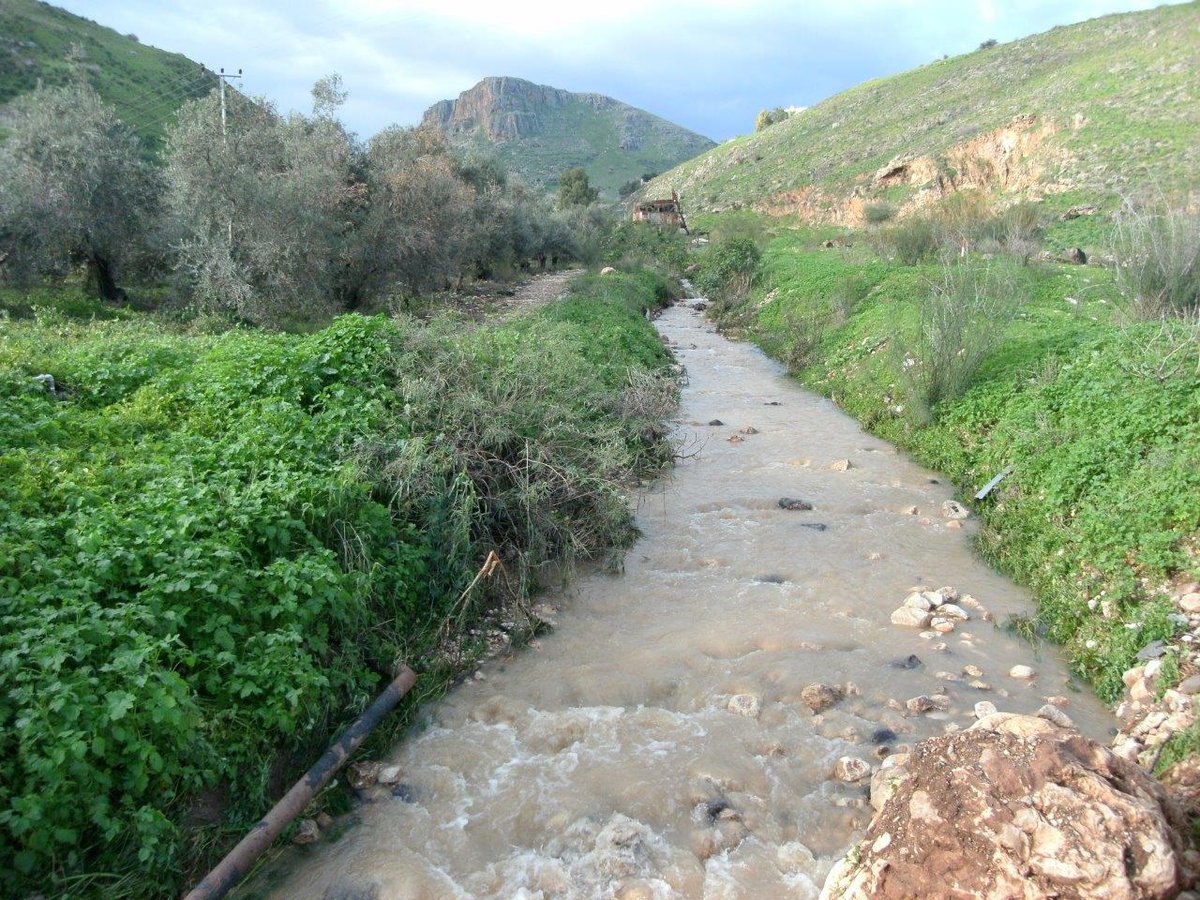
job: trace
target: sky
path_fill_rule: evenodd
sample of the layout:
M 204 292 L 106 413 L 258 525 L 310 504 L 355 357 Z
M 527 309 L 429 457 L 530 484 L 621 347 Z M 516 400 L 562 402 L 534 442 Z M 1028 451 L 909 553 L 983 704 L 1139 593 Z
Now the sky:
M 971 51 L 986 39 L 1005 41 L 1096 16 L 1158 5 L 1137 0 L 844 0 L 773 2 L 762 0 L 602 0 L 584 5 L 565 0 L 286 0 L 52 0 L 57 5 L 163 49 L 179 52 L 213 69 L 243 70 L 242 89 L 274 100 L 282 111 L 310 109 L 309 89 L 318 78 L 339 72 L 349 96 L 341 118 L 364 139 L 390 124 L 416 125 L 425 109 L 440 99 L 452 99 L 488 75 L 509 75 L 570 90 L 607 94 L 719 141 L 751 130 L 758 109 L 810 105 L 863 81 L 909 69 L 937 58 Z

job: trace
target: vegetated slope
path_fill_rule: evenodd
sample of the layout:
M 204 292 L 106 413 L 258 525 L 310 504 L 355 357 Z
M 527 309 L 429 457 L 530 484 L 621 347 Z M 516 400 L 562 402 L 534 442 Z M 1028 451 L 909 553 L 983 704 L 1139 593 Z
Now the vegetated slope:
M 141 44 L 134 35 L 122 35 L 111 29 L 38 0 L 4 0 L 0 5 L 0 128 L 3 124 L 3 106 L 19 95 L 35 89 L 39 82 L 48 86 L 65 84 L 72 76 L 72 65 L 67 58 L 76 44 L 83 52 L 82 65 L 88 80 L 104 100 L 115 107 L 120 118 L 137 131 L 150 150 L 161 142 L 164 125 L 181 105 L 189 99 L 207 94 L 217 83 L 216 75 L 184 56 Z
M 755 134 L 737 138 L 655 179 L 642 193 L 662 197 L 677 189 L 690 211 L 712 211 L 749 206 L 765 212 L 800 215 L 809 221 L 859 225 L 867 205 L 884 200 L 900 208 L 918 208 L 953 190 L 976 187 L 1026 199 L 1048 199 L 1061 207 L 1149 184 L 1169 188 L 1194 174 L 1200 164 L 1200 3 L 1094 19 L 951 59 L 936 61 L 909 72 L 859 85 Z
M 454 100 L 443 100 L 426 110 L 422 123 L 437 126 L 463 148 L 487 149 L 509 169 L 538 185 L 552 185 L 563 170 L 582 165 L 592 184 L 614 198 L 622 184 L 647 174 L 658 173 L 715 146 L 711 140 L 647 112 L 598 93 L 575 93 L 510 77 L 488 77 Z
M 636 536 L 624 487 L 670 463 L 660 423 L 676 394 L 667 354 L 645 313 L 668 298 L 667 284 L 650 273 L 578 279 L 569 298 L 492 327 L 349 315 L 310 335 L 290 335 L 240 328 L 213 336 L 74 301 L 39 307 L 33 320 L 13 320 L 0 330 L 0 736 L 0 862 L 9 895 L 159 897 L 178 893 L 262 814 L 405 660 L 422 678 L 408 705 L 437 694 L 458 665 L 471 665 L 487 642 L 470 629 L 486 603 L 478 590 L 457 599 L 491 549 L 501 554 L 505 572 L 491 586 L 493 600 L 519 596 L 547 567 L 621 551 Z

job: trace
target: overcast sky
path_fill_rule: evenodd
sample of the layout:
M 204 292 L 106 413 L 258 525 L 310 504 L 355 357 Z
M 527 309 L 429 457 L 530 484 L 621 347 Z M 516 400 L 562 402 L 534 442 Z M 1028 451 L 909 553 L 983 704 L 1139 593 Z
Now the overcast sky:
M 905 70 L 943 55 L 967 52 L 989 37 L 1004 41 L 1095 16 L 1159 5 L 1137 0 L 839 0 L 780 2 L 761 0 L 605 0 L 581 4 L 567 0 L 467 0 L 58 0 L 58 5 L 161 48 L 179 52 L 210 67 L 245 71 L 244 90 L 273 98 L 282 109 L 309 109 L 308 89 L 318 77 L 338 71 L 350 95 L 342 118 L 363 138 L 392 123 L 416 124 L 425 108 L 440 99 L 453 98 L 487 75 L 511 75 L 566 89 L 607 94 L 719 140 L 750 131 L 759 108 L 811 104 L 865 80 Z

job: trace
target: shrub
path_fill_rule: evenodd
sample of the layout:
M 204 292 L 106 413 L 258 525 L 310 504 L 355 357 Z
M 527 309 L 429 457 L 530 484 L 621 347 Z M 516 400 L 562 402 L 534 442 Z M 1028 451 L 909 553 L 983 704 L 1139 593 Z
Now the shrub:
M 915 266 L 927 260 L 935 254 L 941 245 L 939 230 L 932 221 L 923 217 L 912 217 L 881 232 L 880 237 L 885 248 L 890 249 L 898 263 L 908 266 Z
M 921 423 L 931 420 L 938 404 L 958 398 L 965 392 L 984 357 L 1000 337 L 1019 306 L 1017 291 L 1011 280 L 997 266 L 984 266 L 969 259 L 957 264 L 944 264 L 940 279 L 920 298 L 916 337 L 912 342 L 899 341 L 903 359 L 900 365 L 911 408 Z
M 1200 206 L 1173 205 L 1161 195 L 1151 200 L 1125 199 L 1118 214 L 1112 240 L 1119 286 L 1138 317 L 1152 319 L 1189 313 L 1200 308 Z
M 995 39 L 988 39 L 980 43 L 978 50 L 986 50 L 994 48 L 998 45 L 998 41 Z
M 864 210 L 864 218 L 868 224 L 881 224 L 895 218 L 896 212 L 895 207 L 885 201 L 867 205 Z
M 762 253 L 755 241 L 745 237 L 733 237 L 710 244 L 700 263 L 700 269 L 695 278 L 695 285 L 704 295 L 728 305 L 740 303 L 748 296 Z

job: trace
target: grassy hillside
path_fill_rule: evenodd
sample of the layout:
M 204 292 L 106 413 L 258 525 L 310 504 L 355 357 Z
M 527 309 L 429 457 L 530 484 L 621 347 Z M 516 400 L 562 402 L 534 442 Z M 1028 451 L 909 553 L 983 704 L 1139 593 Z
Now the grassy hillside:
M 759 133 L 734 139 L 660 177 L 645 192 L 663 196 L 675 188 L 695 212 L 752 206 L 763 211 L 799 214 L 809 221 L 860 225 L 866 205 L 876 202 L 919 205 L 947 190 L 975 186 L 1029 198 L 1043 198 L 1063 208 L 1129 187 L 1153 183 L 1169 187 L 1194 175 L 1200 165 L 1200 4 L 1191 3 L 1138 13 L 1107 16 L 950 59 L 935 61 L 906 73 L 858 85 Z M 917 161 L 902 172 L 895 171 L 904 161 Z M 1033 117 L 1014 124 L 1014 117 Z
M 574 93 L 510 77 L 491 77 L 483 80 L 453 101 L 441 101 L 425 113 L 424 121 L 441 128 L 460 146 L 485 151 L 499 160 L 509 170 L 538 185 L 553 187 L 562 171 L 576 166 L 586 169 L 590 182 L 608 198 L 615 199 L 621 186 L 646 174 L 660 173 L 714 146 L 711 140 L 657 116 L 602 95 Z
M 37 0 L 4 0 L 0 5 L 0 128 L 3 121 L 2 105 L 41 84 L 61 85 L 70 79 L 72 68 L 67 56 L 76 44 L 83 50 L 82 64 L 88 80 L 104 100 L 115 107 L 119 116 L 140 134 L 149 151 L 161 143 L 164 125 L 185 100 L 207 94 L 217 83 L 216 76 L 188 58 L 139 43 L 135 35 L 126 35 Z

